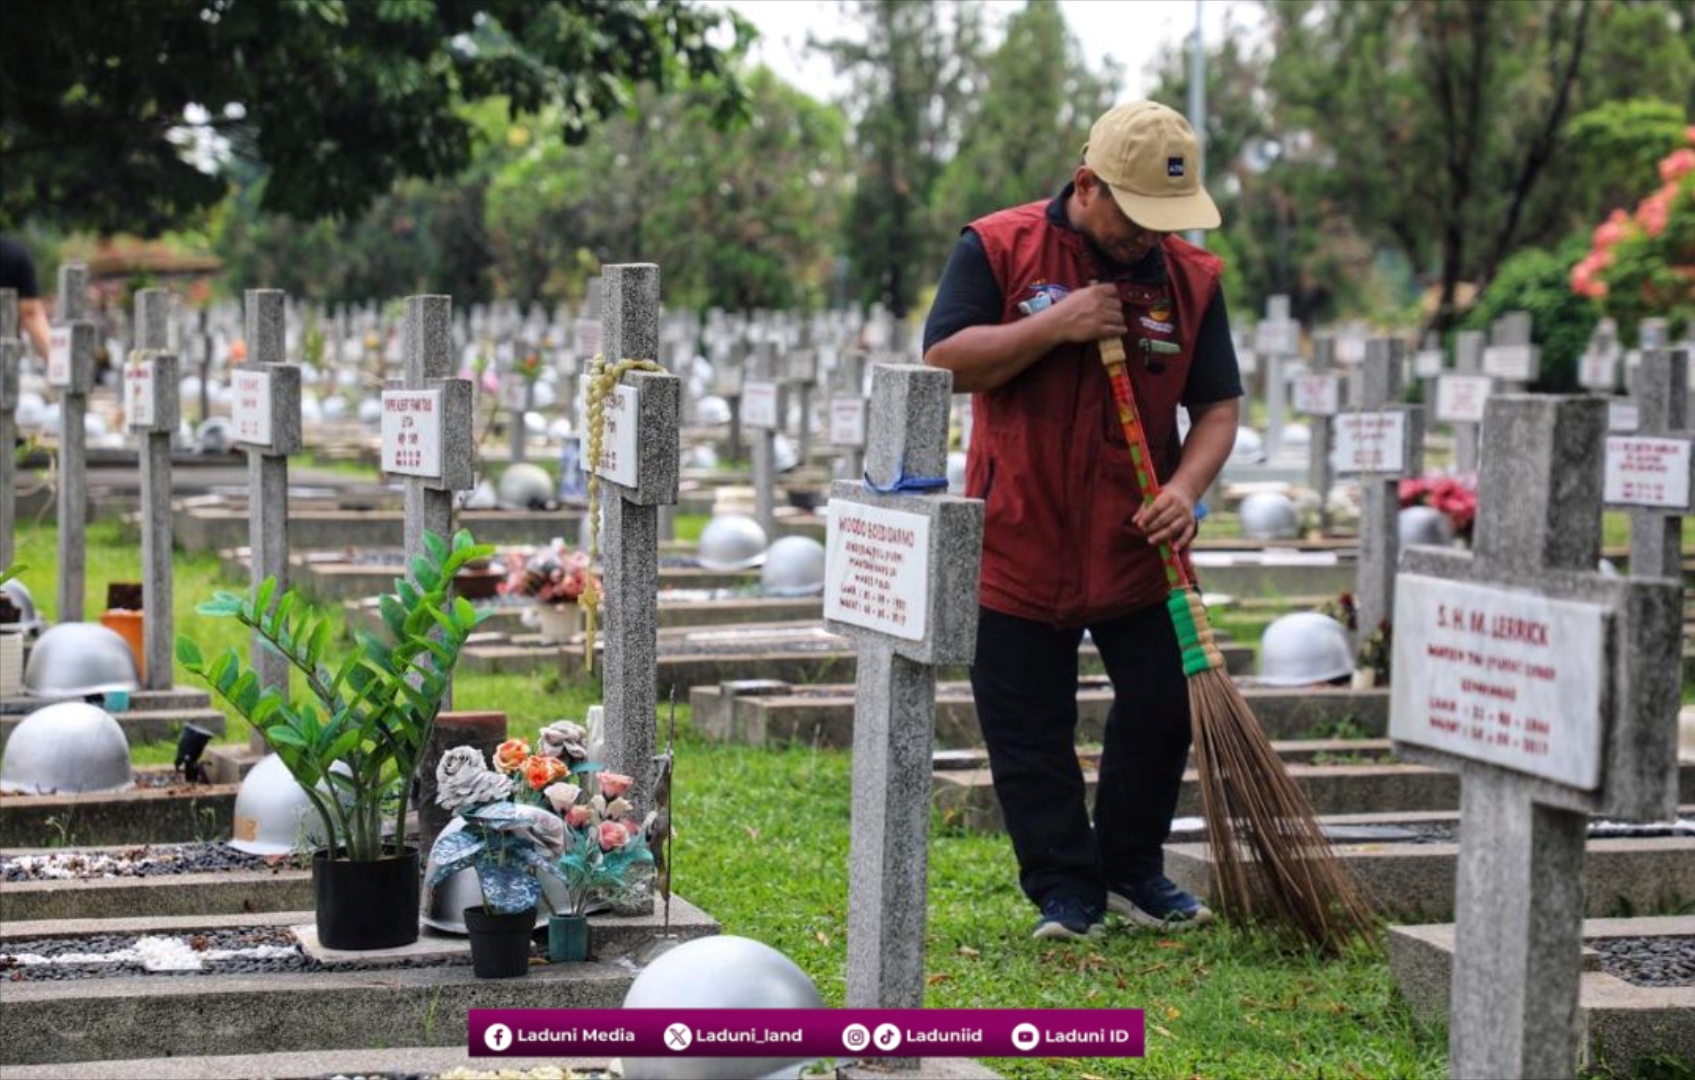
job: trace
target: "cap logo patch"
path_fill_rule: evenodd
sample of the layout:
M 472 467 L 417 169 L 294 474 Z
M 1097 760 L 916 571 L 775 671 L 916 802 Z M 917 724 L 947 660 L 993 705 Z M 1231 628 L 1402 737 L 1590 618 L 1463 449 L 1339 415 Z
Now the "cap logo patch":
M 1184 159 L 1181 157 L 1169 157 L 1167 164 L 1167 176 L 1173 178 L 1182 178 L 1185 174 Z

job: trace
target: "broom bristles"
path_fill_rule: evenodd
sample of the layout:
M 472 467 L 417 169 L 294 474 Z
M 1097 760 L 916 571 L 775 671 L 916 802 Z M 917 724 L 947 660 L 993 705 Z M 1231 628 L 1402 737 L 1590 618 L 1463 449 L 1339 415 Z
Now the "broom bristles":
M 1229 674 L 1215 666 L 1194 674 L 1189 681 L 1194 748 L 1204 820 L 1214 860 L 1218 900 L 1226 918 L 1236 921 L 1263 919 L 1288 927 L 1326 951 L 1337 952 L 1350 940 L 1371 935 L 1376 925 L 1371 907 L 1335 856 L 1304 792 L 1288 773 Z

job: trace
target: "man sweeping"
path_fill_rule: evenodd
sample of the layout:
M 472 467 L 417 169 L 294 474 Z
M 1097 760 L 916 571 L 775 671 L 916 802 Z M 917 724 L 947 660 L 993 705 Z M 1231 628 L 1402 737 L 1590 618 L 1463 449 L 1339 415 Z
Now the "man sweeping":
M 1183 654 L 1167 603 L 1170 584 L 1160 545 L 1186 565 L 1200 498 L 1225 462 L 1236 438 L 1242 389 L 1222 292 L 1220 259 L 1172 234 L 1219 226 L 1219 212 L 1201 184 L 1197 140 L 1187 120 L 1165 105 L 1145 100 L 1118 106 L 1097 120 L 1072 179 L 1054 198 L 998 211 L 966 226 L 945 269 L 925 332 L 925 361 L 953 372 L 955 390 L 974 394 L 966 492 L 986 503 L 978 643 L 971 679 L 996 791 L 1020 867 L 1020 885 L 1041 912 L 1035 937 L 1077 941 L 1099 933 L 1108 910 L 1140 925 L 1178 930 L 1210 922 L 1208 907 L 1164 877 L 1163 854 L 1191 741 L 1191 707 Z M 1107 721 L 1092 825 L 1076 750 L 1078 650 L 1085 629 L 1098 650 L 1116 692 Z M 1136 483 L 1136 461 L 1096 342 L 1120 340 L 1159 490 L 1148 499 Z M 1180 444 L 1177 409 L 1187 409 L 1192 428 Z

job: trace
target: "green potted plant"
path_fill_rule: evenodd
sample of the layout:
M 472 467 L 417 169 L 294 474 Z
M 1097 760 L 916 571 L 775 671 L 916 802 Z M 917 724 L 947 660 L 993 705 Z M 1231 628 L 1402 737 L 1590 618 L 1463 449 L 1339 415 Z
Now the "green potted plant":
M 314 612 L 292 588 L 277 599 L 275 579 L 262 581 L 251 598 L 221 591 L 197 610 L 208 616 L 233 618 L 255 631 L 263 646 L 286 658 L 310 691 L 296 703 L 260 681 L 233 647 L 208 659 L 187 636 L 177 640 L 177 659 L 260 731 L 305 792 L 321 823 L 325 846 L 313 856 L 317 930 L 323 945 L 341 949 L 390 948 L 416 941 L 419 930 L 419 861 L 417 849 L 404 846 L 413 776 L 429 742 L 451 673 L 465 642 L 482 617 L 468 601 L 448 599 L 453 576 L 468 562 L 492 553 L 462 530 L 449 543 L 431 532 L 423 535 L 424 552 L 412 561 L 412 579 L 396 579 L 395 592 L 381 598 L 379 606 L 388 641 L 363 630 L 355 632 L 356 649 L 333 665 L 326 656 L 334 632 L 330 620 Z

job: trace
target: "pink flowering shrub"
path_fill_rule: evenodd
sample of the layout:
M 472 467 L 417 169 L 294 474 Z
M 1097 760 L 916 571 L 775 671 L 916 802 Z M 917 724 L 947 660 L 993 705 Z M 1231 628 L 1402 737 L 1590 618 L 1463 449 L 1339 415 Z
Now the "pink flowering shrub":
M 1571 287 L 1575 293 L 1596 300 L 1629 336 L 1643 317 L 1669 318 L 1671 334 L 1680 334 L 1695 315 L 1695 128 L 1685 131 L 1689 145 L 1672 152 L 1658 164 L 1660 187 L 1641 200 L 1632 214 L 1617 209 L 1594 230 L 1591 251 L 1571 269 Z

